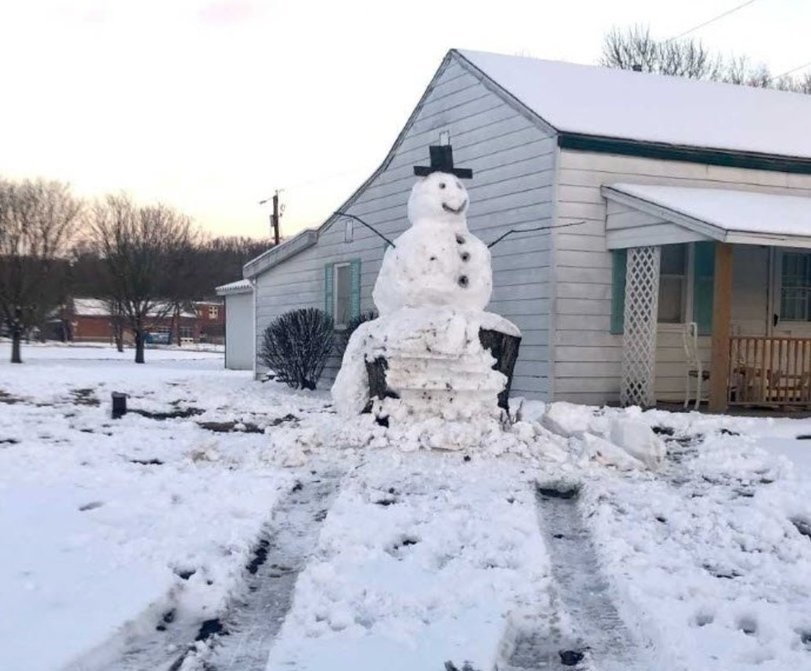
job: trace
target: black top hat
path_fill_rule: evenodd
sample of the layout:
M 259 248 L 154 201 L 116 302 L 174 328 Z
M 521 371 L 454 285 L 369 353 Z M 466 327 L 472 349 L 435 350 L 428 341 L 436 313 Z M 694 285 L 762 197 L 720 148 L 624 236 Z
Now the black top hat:
M 452 149 L 450 145 L 429 146 L 431 166 L 414 166 L 414 174 L 418 176 L 426 176 L 436 172 L 452 174 L 460 178 L 471 179 L 473 174 L 471 169 L 463 168 L 454 168 L 453 162 Z

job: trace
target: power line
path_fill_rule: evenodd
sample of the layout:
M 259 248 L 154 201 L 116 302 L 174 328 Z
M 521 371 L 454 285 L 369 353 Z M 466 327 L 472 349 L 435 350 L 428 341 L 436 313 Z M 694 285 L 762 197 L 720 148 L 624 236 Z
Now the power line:
M 695 26 L 684 32 L 669 39 L 668 41 L 679 39 L 691 33 L 715 22 L 740 10 L 756 1 L 757 0 L 748 0 L 700 24 Z
M 811 60 L 805 63 L 796 67 L 790 69 L 776 76 L 775 78 L 778 79 L 791 74 L 795 72 L 803 69 L 807 67 L 811 66 Z

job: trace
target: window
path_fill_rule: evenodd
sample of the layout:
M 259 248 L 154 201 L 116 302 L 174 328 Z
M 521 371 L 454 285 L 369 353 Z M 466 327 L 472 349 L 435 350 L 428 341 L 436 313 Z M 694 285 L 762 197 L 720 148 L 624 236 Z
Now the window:
M 324 309 L 333 318 L 336 329 L 344 329 L 349 321 L 360 314 L 361 274 L 361 262 L 358 258 L 350 261 L 326 264 L 324 268 Z
M 344 223 L 344 242 L 349 243 L 353 241 L 354 233 L 354 221 L 347 218 Z
M 210 320 L 214 320 L 218 319 L 219 313 L 219 306 L 209 306 L 208 311 L 208 316 Z
M 179 334 L 181 339 L 193 339 L 193 331 L 191 326 L 179 326 Z
M 658 323 L 684 323 L 687 284 L 688 244 L 674 244 L 672 245 L 662 245 L 660 255 L 660 268 L 658 318 Z
M 800 321 L 811 321 L 811 312 L 809 304 L 811 300 L 811 254 L 791 252 L 782 254 L 781 278 L 780 315 L 783 320 Z
M 336 327 L 344 327 L 348 323 L 352 316 L 351 304 L 352 284 L 352 276 L 350 264 L 336 264 L 334 267 L 334 307 L 333 316 Z
M 668 245 L 660 247 L 660 274 L 658 316 L 658 323 L 684 323 L 692 315 L 691 320 L 697 323 L 699 335 L 711 334 L 713 307 L 715 243 L 710 240 L 692 243 Z M 628 252 L 625 248 L 613 251 L 612 268 L 611 333 L 622 334 L 624 330 L 624 312 L 626 273 Z

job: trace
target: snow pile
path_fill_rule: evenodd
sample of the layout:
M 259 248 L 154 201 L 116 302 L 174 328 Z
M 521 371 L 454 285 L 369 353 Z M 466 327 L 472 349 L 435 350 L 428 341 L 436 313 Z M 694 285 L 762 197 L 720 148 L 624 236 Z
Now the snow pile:
M 287 669 L 385 669 L 395 671 L 442 668 L 447 660 L 461 669 L 467 660 L 476 669 L 492 668 L 499 646 L 512 617 L 526 611 L 544 613 L 550 610 L 548 558 L 538 528 L 536 508 L 529 475 L 522 460 L 510 459 L 465 461 L 458 455 L 423 453 L 404 457 L 393 450 L 370 452 L 365 463 L 344 481 L 338 500 L 331 508 L 312 560 L 298 580 L 293 608 L 271 653 L 268 671 Z
M 499 411 L 494 400 L 506 385 L 506 376 L 492 369 L 495 359 L 481 345 L 478 332 L 483 328 L 499 329 L 515 334 L 514 326 L 496 315 L 480 312 L 463 312 L 452 308 L 404 308 L 358 327 L 344 355 L 344 362 L 333 387 L 336 409 L 343 414 L 359 414 L 368 402 L 368 378 L 366 362 L 382 357 L 387 361 L 386 384 L 398 397 L 377 399 L 372 410 L 376 416 L 390 417 L 397 423 L 419 421 L 431 417 L 463 421 L 478 417 L 499 417 Z
M 641 468 L 658 469 L 665 458 L 666 450 L 664 443 L 654 432 L 648 422 L 642 420 L 639 408 L 620 409 L 594 408 L 563 402 L 555 402 L 546 406 L 540 420 L 541 424 L 550 431 L 569 440 L 571 448 L 585 460 L 593 460 L 605 466 L 614 466 L 622 470 Z

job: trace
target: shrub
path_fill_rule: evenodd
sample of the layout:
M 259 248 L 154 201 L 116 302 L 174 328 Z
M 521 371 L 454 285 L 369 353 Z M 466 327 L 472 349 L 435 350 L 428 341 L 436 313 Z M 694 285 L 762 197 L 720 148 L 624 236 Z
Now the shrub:
M 360 314 L 348 321 L 344 330 L 338 333 L 336 341 L 336 353 L 342 358 L 351 337 L 355 330 L 364 322 L 373 320 L 378 318 L 378 314 L 374 309 Z
M 315 389 L 333 346 L 334 320 L 323 311 L 315 308 L 308 308 L 291 311 L 283 314 L 271 323 L 264 332 L 260 356 L 263 363 L 275 372 L 277 379 L 294 388 Z

